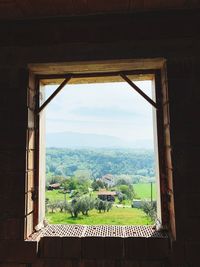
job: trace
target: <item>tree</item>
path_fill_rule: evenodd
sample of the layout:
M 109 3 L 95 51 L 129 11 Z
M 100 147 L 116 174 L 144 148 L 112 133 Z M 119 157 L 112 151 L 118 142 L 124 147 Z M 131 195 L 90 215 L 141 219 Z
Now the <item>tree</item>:
M 76 190 L 78 187 L 78 179 L 76 177 L 72 177 L 69 182 L 69 190 L 71 191 L 72 190 Z
M 63 212 L 64 208 L 65 210 L 66 203 L 63 201 L 59 201 L 57 204 L 57 206 L 60 210 L 60 212 Z
M 119 191 L 118 196 L 119 203 L 121 203 L 126 199 L 126 195 L 120 192 Z
M 78 181 L 76 177 L 71 177 L 66 179 L 65 179 L 62 184 L 63 189 L 66 191 L 76 190 L 78 187 Z
M 101 200 L 98 198 L 97 200 L 96 198 L 95 207 L 100 213 L 103 211 L 105 212 L 106 210 L 107 212 L 112 208 L 112 204 L 114 203 L 110 202 Z
M 94 180 L 91 185 L 93 190 L 96 191 L 97 191 L 101 188 L 104 188 L 105 186 L 105 184 L 100 180 Z
M 49 209 L 50 207 L 52 214 L 54 211 L 58 206 L 58 202 L 56 201 L 49 201 L 47 205 L 48 207 Z
M 88 215 L 89 210 L 92 210 L 94 208 L 95 202 L 93 198 L 89 196 L 85 195 L 85 196 L 74 198 L 73 198 L 71 202 L 67 202 L 66 205 L 66 211 L 68 211 L 71 215 L 71 216 L 76 218 L 80 212 L 84 215 Z
M 98 198 L 97 200 L 96 198 L 95 207 L 100 213 L 103 209 L 103 200 L 101 200 Z
M 88 215 L 89 210 L 92 210 L 94 207 L 94 202 L 95 202 L 93 198 L 89 196 L 85 196 L 81 197 L 78 201 L 79 201 L 80 208 L 80 212 L 81 211 L 83 215 Z
M 65 209 L 70 213 L 72 217 L 77 218 L 79 213 L 80 213 L 80 205 L 77 199 L 73 198 L 71 202 L 67 202 L 66 205 Z
M 46 159 L 46 167 L 47 173 L 51 173 L 53 176 L 62 174 L 67 175 L 79 177 L 84 176 L 88 178 L 97 178 L 109 173 L 123 178 L 122 175 L 129 180 L 128 176 L 132 177 L 134 175 L 149 177 L 155 176 L 154 165 L 154 151 L 132 151 L 124 149 L 120 150 L 106 149 L 98 150 L 98 151 L 87 149 L 69 149 L 47 148 Z
M 135 193 L 134 190 L 133 185 L 129 184 L 131 185 L 120 185 L 118 188 L 121 193 L 125 195 L 127 199 L 131 200 L 135 197 Z
M 110 209 L 112 208 L 113 203 L 112 202 L 108 202 L 107 205 L 107 212 L 111 210 Z
M 117 185 L 127 185 L 131 184 L 131 180 L 130 175 L 121 175 L 117 176 L 116 186 Z
M 152 202 L 152 203 L 148 201 L 143 201 L 141 208 L 151 219 L 153 221 L 155 221 L 157 216 L 157 211 L 156 213 L 157 208 L 156 201 Z
M 63 170 L 66 176 L 67 174 L 67 176 L 70 175 L 68 176 L 73 175 L 74 175 L 74 173 L 77 169 L 78 168 L 77 165 L 73 164 L 66 166 L 63 168 Z

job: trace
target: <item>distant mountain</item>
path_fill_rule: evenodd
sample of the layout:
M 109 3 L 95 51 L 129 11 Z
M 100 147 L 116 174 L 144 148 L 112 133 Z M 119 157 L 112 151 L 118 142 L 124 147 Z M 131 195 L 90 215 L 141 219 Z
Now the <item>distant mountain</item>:
M 67 148 L 65 147 L 72 148 L 85 148 L 89 147 L 100 148 L 133 148 L 141 148 L 152 149 L 153 145 L 151 140 L 135 140 L 132 142 L 128 142 L 116 137 L 107 135 L 93 134 L 86 134 L 74 132 L 61 132 L 57 133 L 50 133 L 46 135 L 46 146 L 48 147 Z

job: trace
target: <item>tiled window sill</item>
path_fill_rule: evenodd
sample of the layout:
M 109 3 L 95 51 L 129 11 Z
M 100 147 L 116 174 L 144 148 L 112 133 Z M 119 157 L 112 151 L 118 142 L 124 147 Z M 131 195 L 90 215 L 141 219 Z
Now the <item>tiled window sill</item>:
M 110 226 L 106 225 L 96 226 L 72 225 L 49 225 L 38 233 L 33 234 L 30 238 L 39 240 L 39 254 L 41 258 L 80 259 L 128 259 L 135 260 L 142 259 L 140 260 L 153 259 L 165 259 L 169 253 L 169 240 L 167 234 L 162 232 L 157 231 L 151 226 Z
M 153 226 L 124 226 L 102 225 L 97 225 L 93 226 L 89 225 L 69 225 L 58 224 L 54 225 L 49 225 L 44 228 L 39 232 L 38 233 L 34 233 L 29 239 L 33 239 L 33 240 L 39 236 L 41 237 L 39 238 L 46 237 L 77 237 L 81 238 L 86 237 L 118 237 L 125 238 L 129 237 L 158 238 L 166 238 L 169 236 L 164 232 L 163 232 L 155 230 Z

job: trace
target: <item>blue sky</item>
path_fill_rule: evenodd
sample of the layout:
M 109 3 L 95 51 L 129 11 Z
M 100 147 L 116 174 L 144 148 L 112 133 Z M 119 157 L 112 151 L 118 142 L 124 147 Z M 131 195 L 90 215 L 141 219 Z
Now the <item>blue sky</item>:
M 52 101 L 46 108 L 46 133 L 61 132 L 71 132 L 100 134 L 118 137 L 123 140 L 142 140 L 144 139 L 153 140 L 152 106 L 137 93 L 125 82 L 117 83 L 89 84 L 77 85 L 66 85 L 62 90 Z M 135 82 L 145 93 L 151 97 L 152 81 L 141 81 L 139 82 Z M 58 86 L 46 86 L 46 97 L 55 90 Z

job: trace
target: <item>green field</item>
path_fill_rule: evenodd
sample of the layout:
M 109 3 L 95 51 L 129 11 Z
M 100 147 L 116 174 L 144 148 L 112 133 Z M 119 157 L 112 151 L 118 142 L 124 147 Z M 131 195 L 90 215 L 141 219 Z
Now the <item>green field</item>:
M 62 212 L 55 212 L 53 213 L 49 212 L 45 215 L 47 219 L 50 224 L 73 224 L 94 225 L 100 225 L 104 224 L 109 225 L 145 225 L 152 224 L 151 220 L 150 220 L 142 210 L 134 208 L 119 208 L 113 207 L 109 212 L 105 212 L 99 213 L 98 211 L 94 210 L 90 211 L 88 216 L 84 216 L 80 214 L 77 218 L 72 218 L 68 213 Z
M 150 199 L 151 195 L 151 187 L 150 183 L 142 183 L 138 184 L 133 184 L 134 190 L 138 198 L 143 199 Z M 45 197 L 49 199 L 50 200 L 64 200 L 64 194 L 60 193 L 60 191 L 58 190 L 54 190 L 50 191 L 46 191 Z M 153 183 L 153 199 L 156 200 L 156 185 L 157 184 Z M 66 196 L 67 201 L 68 200 L 70 199 L 68 193 Z M 93 193 L 96 194 L 96 192 Z
M 50 200 L 55 200 L 64 201 L 65 195 L 63 193 L 62 194 L 60 190 L 49 190 L 45 192 L 45 197 L 49 199 Z M 66 194 L 66 199 L 69 200 L 70 198 L 69 199 L 69 194 Z
M 151 184 L 149 183 L 138 183 L 140 184 L 135 184 L 133 185 L 135 193 L 136 193 L 137 197 L 143 200 L 144 199 L 150 199 L 151 197 Z M 157 184 L 153 183 L 153 200 L 156 200 L 156 185 Z
M 109 212 L 105 212 L 100 213 L 95 209 L 90 211 L 88 216 L 83 215 L 79 214 L 77 218 L 72 218 L 70 214 L 65 212 L 61 212 L 57 211 L 53 213 L 49 211 L 46 213 L 46 217 L 49 223 L 54 224 L 74 224 L 95 225 L 99 225 L 103 224 L 110 225 L 145 225 L 152 224 L 152 222 L 148 216 L 140 209 L 125 207 L 126 208 L 120 207 L 113 207 Z M 150 184 L 145 183 L 143 184 L 134 184 L 134 189 L 138 198 L 143 199 L 150 199 L 151 193 L 151 188 Z M 65 195 L 58 190 L 53 190 L 51 191 L 46 191 L 46 197 L 51 201 L 59 200 L 60 201 L 64 201 Z M 154 182 L 153 187 L 153 199 L 156 200 L 156 185 Z M 132 203 L 128 200 L 123 204 L 129 205 Z M 70 200 L 69 195 L 70 194 L 66 194 L 66 200 Z M 115 203 L 118 204 L 118 200 L 116 199 Z M 96 195 L 96 192 L 93 193 Z

